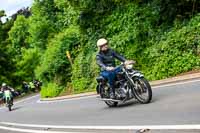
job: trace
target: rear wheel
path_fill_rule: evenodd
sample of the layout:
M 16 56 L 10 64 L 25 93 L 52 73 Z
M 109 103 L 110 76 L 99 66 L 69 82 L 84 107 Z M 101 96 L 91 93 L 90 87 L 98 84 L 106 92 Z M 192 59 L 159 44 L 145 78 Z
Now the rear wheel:
M 152 98 L 152 90 L 150 85 L 148 81 L 144 78 L 143 78 L 138 77 L 134 79 L 135 88 L 134 86 L 133 90 L 134 88 L 134 94 L 137 100 L 141 103 L 145 104 L 150 103 L 150 102 Z

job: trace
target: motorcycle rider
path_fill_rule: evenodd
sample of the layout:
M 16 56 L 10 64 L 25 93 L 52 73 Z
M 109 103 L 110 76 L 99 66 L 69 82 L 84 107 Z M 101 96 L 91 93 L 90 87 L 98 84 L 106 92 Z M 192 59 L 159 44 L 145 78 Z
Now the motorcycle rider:
M 23 81 L 22 84 L 22 88 L 24 93 L 27 93 L 29 89 L 29 86 L 27 82 Z
M 5 93 L 4 92 L 4 91 L 9 90 L 10 90 L 12 94 L 14 91 L 14 89 L 8 86 L 7 85 L 6 83 L 2 83 L 1 90 L 1 92 Z M 5 97 L 3 95 L 3 100 L 5 104 Z M 13 104 L 13 94 L 11 97 L 12 102 Z
M 121 71 L 120 68 L 115 69 L 115 58 L 122 62 L 126 64 L 127 63 L 134 63 L 134 61 L 130 60 L 126 60 L 123 56 L 119 54 L 110 48 L 109 48 L 107 39 L 102 38 L 97 41 L 97 47 L 99 48 L 99 52 L 97 53 L 96 58 L 97 63 L 101 68 L 101 70 L 100 75 L 107 79 L 110 86 L 110 97 L 111 99 L 115 99 L 115 95 L 114 80 L 116 76 L 117 73 Z

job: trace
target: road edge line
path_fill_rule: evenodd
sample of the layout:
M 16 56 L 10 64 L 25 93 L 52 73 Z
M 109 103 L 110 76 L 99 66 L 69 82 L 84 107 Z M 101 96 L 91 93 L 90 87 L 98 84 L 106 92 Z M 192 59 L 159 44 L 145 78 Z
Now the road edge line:
M 109 130 L 132 130 L 145 129 L 158 130 L 162 129 L 160 130 L 187 130 L 196 129 L 200 130 L 200 124 L 193 124 L 175 125 L 146 125 L 140 126 L 142 125 L 134 126 L 117 126 L 119 125 L 113 126 L 71 126 L 57 125 L 59 126 L 53 125 L 45 125 L 27 124 L 14 123 L 6 122 L 0 122 L 1 124 L 9 126 L 23 127 L 36 128 L 43 128 L 60 129 L 77 129 L 84 130 L 82 129 L 89 130 L 102 130 L 100 129 Z

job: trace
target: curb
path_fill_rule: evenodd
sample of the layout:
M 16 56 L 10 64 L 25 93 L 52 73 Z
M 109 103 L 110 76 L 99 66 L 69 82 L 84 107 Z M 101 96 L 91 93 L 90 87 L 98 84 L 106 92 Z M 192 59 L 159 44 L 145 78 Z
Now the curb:
M 151 86 L 155 86 L 168 84 L 180 82 L 191 80 L 200 79 L 200 71 L 199 73 L 189 74 L 181 76 L 174 77 L 161 80 L 152 81 L 150 82 Z
M 174 77 L 161 80 L 152 81 L 151 80 L 150 85 L 154 87 L 156 86 L 170 84 L 180 82 L 187 81 L 191 80 L 200 79 L 200 71 L 199 73 L 189 74 L 181 76 Z M 83 97 L 97 95 L 96 92 L 87 92 L 89 93 L 84 93 L 72 95 L 63 96 L 59 97 L 51 98 L 43 98 L 39 100 L 41 101 L 53 101 L 60 100 L 69 99 Z
M 98 93 L 94 92 L 87 92 L 89 93 L 84 93 L 71 95 L 63 96 L 52 98 L 43 98 L 39 100 L 41 101 L 53 101 L 60 100 L 69 99 L 83 97 L 96 95 Z

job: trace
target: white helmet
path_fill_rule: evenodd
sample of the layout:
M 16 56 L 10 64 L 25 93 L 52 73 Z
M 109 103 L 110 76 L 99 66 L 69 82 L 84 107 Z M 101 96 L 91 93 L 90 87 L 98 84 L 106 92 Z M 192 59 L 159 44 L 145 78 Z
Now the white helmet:
M 99 39 L 97 42 L 97 46 L 99 47 L 106 44 L 107 43 L 109 42 L 105 39 L 103 38 Z
M 2 83 L 2 87 L 5 87 L 6 85 L 6 83 Z

